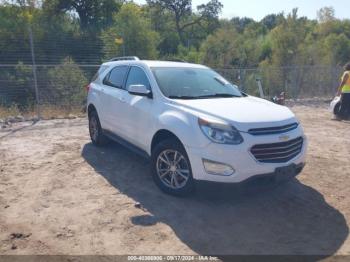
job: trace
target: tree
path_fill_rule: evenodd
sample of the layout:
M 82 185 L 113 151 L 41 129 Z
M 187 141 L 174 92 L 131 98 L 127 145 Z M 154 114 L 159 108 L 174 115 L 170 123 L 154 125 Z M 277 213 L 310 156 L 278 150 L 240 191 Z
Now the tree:
M 332 33 L 339 34 L 344 33 L 346 32 L 345 28 L 341 23 L 339 19 L 338 21 L 335 17 L 335 12 L 333 8 L 331 7 L 325 7 L 320 9 L 317 13 L 318 21 L 319 22 L 316 28 L 317 33 L 325 37 L 330 34 L 334 34 Z
M 292 13 L 288 15 L 287 19 L 280 25 L 275 28 L 271 31 L 270 35 L 272 50 L 272 62 L 274 66 L 287 66 L 303 64 L 303 61 L 298 58 L 303 59 L 303 57 L 299 55 L 300 47 L 304 41 L 307 35 L 308 31 L 306 24 L 306 18 L 302 17 L 299 19 L 297 13 L 298 9 L 293 9 Z
M 236 64 L 239 64 L 239 57 L 240 55 L 238 47 L 238 37 L 239 35 L 235 28 L 231 25 L 232 26 L 227 26 L 218 30 L 212 35 L 208 36 L 208 37 L 203 43 L 201 50 L 203 58 L 203 63 L 215 68 L 224 68 L 231 67 Z
M 260 22 L 261 23 L 269 30 L 271 30 L 282 23 L 284 21 L 284 17 L 283 13 L 278 13 L 280 14 L 271 14 L 264 17 Z
M 29 7 L 33 8 L 38 7 L 40 6 L 42 1 L 40 0 L 5 0 L 2 2 L 9 4 L 17 4 L 22 7 Z
M 192 9 L 192 0 L 147 0 L 148 5 L 153 6 L 157 6 L 168 11 L 173 15 L 175 23 L 175 28 L 180 39 L 182 44 L 186 46 L 186 40 L 184 34 L 186 29 L 194 25 L 201 24 L 202 21 L 217 20 L 223 6 L 218 0 L 212 0 L 206 4 L 199 5 L 197 8 L 198 14 L 194 15 Z
M 247 26 L 252 23 L 256 23 L 255 22 L 253 19 L 245 17 L 241 18 L 237 17 L 235 17 L 231 19 L 231 23 L 235 26 L 236 30 L 241 33 L 245 30 L 246 26 Z
M 264 25 L 260 23 L 254 22 L 250 23 L 246 26 L 244 31 L 240 39 L 239 43 L 240 47 L 239 46 L 240 54 L 240 62 L 239 67 L 257 67 L 260 61 L 266 59 L 270 54 L 271 49 L 270 48 L 269 42 L 266 35 L 268 31 Z
M 36 19 L 42 14 L 41 10 L 39 9 L 27 7 L 21 7 L 17 5 L 13 4 L 7 4 L 5 5 L 0 5 L 0 61 L 3 63 L 16 63 L 20 61 L 26 63 L 31 60 L 30 54 L 29 37 L 29 25 L 35 26 L 37 23 Z M 37 32 L 43 33 L 40 27 L 37 27 Z
M 344 33 L 338 35 L 334 34 L 331 34 L 324 39 L 324 48 L 328 51 L 326 56 L 324 57 L 328 59 L 327 63 L 331 64 L 338 65 L 343 65 L 349 61 L 350 61 L 350 40 Z
M 157 33 L 151 29 L 149 21 L 143 15 L 142 9 L 137 5 L 132 3 L 128 3 L 123 5 L 119 13 L 115 17 L 115 25 L 103 32 L 101 37 L 104 44 L 104 53 L 106 58 L 125 55 L 138 56 L 142 58 L 153 59 L 157 58 L 157 51 L 156 49 L 159 41 L 159 37 Z
M 336 20 L 335 19 L 335 11 L 333 7 L 322 7 L 317 13 L 317 17 L 319 22 L 323 23 Z
M 174 31 L 174 24 L 172 14 L 169 12 L 165 12 L 160 6 L 156 5 L 148 6 L 150 5 L 144 5 L 143 9 L 145 17 L 149 18 L 151 28 L 159 34 L 159 42 L 158 49 L 160 57 L 167 56 L 171 56 L 175 55 L 178 51 L 178 47 L 180 44 L 180 39 L 175 29 Z
M 75 11 L 78 15 L 81 28 L 85 30 L 88 29 L 98 29 L 106 27 L 110 25 L 113 21 L 113 15 L 120 9 L 121 5 L 121 1 L 113 0 L 45 0 L 43 6 L 45 8 L 49 10 L 54 14 L 58 14 L 61 12 L 68 12 Z

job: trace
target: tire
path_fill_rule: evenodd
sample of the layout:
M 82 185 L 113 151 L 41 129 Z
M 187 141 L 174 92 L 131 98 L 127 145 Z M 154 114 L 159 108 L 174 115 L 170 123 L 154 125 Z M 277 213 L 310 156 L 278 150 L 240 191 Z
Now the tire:
M 92 111 L 89 115 L 89 132 L 92 143 L 97 146 L 102 146 L 107 144 L 108 140 L 103 134 L 103 133 L 99 119 L 99 118 L 96 111 Z
M 341 104 L 339 101 L 335 106 L 334 109 L 333 114 L 337 116 L 339 116 Z
M 194 190 L 194 182 L 190 162 L 184 147 L 177 139 L 168 139 L 163 141 L 156 145 L 152 153 L 151 161 L 151 165 L 153 178 L 158 187 L 165 193 L 177 196 L 186 196 L 191 194 Z M 171 162 L 171 165 L 167 164 Z

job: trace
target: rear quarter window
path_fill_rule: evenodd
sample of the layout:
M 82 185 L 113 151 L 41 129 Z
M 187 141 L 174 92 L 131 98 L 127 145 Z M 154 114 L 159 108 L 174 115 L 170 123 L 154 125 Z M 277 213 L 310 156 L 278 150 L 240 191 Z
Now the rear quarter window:
M 93 82 L 97 80 L 102 73 L 108 69 L 108 66 L 103 66 L 105 65 L 101 66 L 100 66 L 99 70 L 98 70 L 91 80 L 91 82 Z

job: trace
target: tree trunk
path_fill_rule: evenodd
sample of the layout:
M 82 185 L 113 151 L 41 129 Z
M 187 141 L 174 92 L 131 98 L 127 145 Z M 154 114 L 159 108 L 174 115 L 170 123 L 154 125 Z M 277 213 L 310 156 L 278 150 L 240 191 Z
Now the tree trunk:
M 180 25 L 180 16 L 177 14 L 175 14 L 175 18 L 176 28 L 180 41 L 182 45 L 185 45 L 185 40 L 183 35 L 183 31 Z

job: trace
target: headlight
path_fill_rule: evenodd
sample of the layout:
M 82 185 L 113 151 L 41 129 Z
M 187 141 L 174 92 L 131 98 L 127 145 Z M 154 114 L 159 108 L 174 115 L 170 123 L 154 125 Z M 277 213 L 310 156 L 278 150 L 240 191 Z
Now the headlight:
M 237 129 L 230 125 L 225 123 L 214 122 L 198 118 L 198 123 L 202 131 L 212 142 L 222 144 L 226 144 L 237 145 L 242 143 L 243 139 L 241 135 Z

